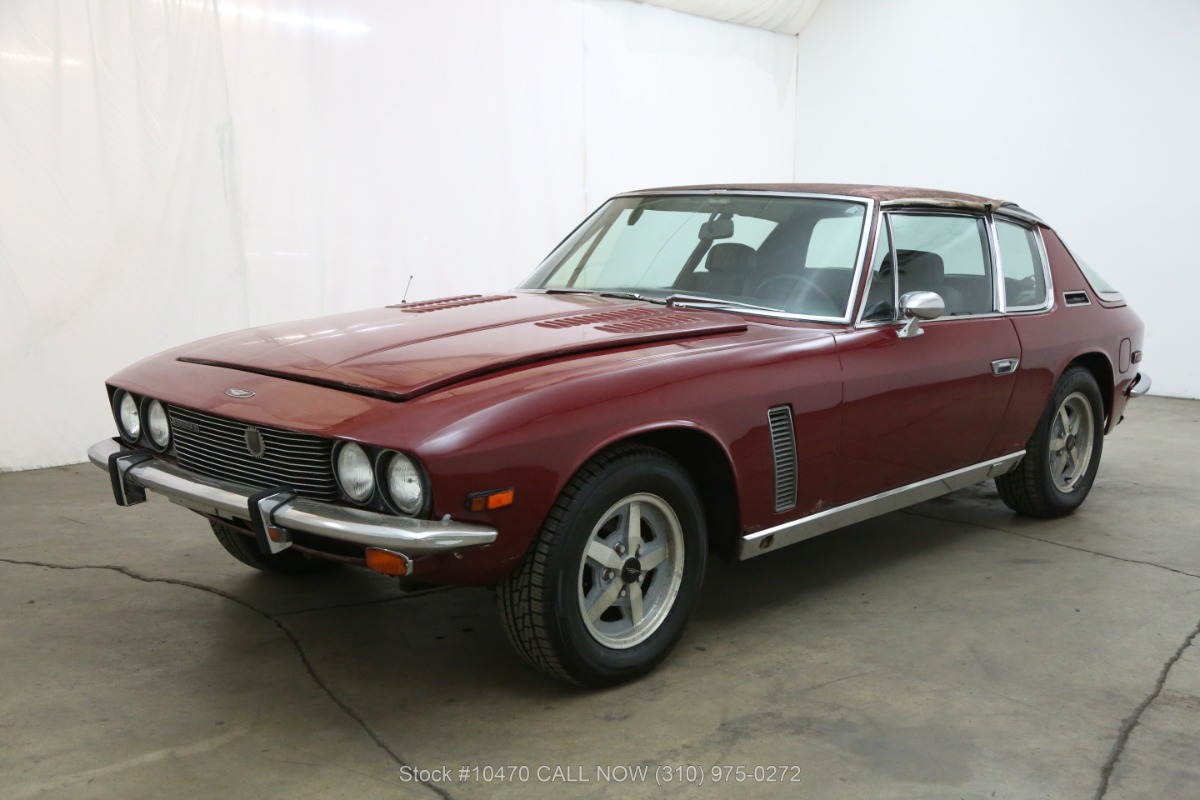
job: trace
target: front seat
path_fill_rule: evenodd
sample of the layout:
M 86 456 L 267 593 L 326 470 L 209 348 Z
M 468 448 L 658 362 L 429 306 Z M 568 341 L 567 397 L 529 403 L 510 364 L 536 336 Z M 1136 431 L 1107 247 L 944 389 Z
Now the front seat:
M 757 254 L 754 249 L 744 244 L 736 243 L 722 243 L 711 246 L 705 261 L 705 273 L 693 273 L 692 279 L 700 279 L 694 287 L 689 287 L 719 296 L 745 296 L 754 278 L 757 268 Z
M 937 253 L 909 250 L 898 250 L 897 255 L 899 270 L 899 292 L 901 296 L 909 292 L 918 291 L 932 291 L 940 295 L 944 302 L 947 315 L 962 311 L 964 303 L 960 292 L 946 284 L 943 259 Z

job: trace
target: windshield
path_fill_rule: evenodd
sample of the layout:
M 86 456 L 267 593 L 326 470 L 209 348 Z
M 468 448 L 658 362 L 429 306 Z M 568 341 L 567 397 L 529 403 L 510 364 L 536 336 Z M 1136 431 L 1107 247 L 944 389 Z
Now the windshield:
M 708 194 L 617 197 L 602 207 L 552 253 L 522 288 L 635 295 L 650 300 L 792 314 L 829 319 L 848 319 L 855 269 L 860 253 L 867 207 L 866 202 L 828 198 Z

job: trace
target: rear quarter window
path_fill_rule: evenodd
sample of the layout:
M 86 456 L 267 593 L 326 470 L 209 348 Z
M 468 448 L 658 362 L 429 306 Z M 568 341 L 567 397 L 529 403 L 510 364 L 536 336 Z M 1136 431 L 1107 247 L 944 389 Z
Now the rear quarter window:
M 1045 267 L 1036 234 L 1032 229 L 1003 220 L 996 219 L 996 232 L 1005 289 L 1006 309 L 1017 310 L 1045 307 L 1048 295 Z

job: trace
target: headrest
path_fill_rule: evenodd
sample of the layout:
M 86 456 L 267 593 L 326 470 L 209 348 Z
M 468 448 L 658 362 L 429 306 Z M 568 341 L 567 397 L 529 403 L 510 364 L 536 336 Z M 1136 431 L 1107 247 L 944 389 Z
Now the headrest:
M 722 243 L 713 245 L 709 250 L 706 261 L 706 271 L 711 272 L 719 272 L 736 271 L 747 272 L 754 270 L 756 263 L 756 251 L 747 245 L 738 243 Z
M 900 273 L 907 282 L 926 283 L 933 285 L 939 284 L 944 277 L 944 261 L 938 254 L 926 251 L 904 250 L 898 250 L 897 254 Z

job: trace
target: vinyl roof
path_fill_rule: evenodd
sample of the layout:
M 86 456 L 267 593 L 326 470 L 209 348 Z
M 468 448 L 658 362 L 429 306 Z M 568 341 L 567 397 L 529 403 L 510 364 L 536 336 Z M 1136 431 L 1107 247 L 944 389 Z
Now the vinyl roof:
M 841 195 L 873 199 L 885 205 L 920 205 L 967 208 L 972 210 L 993 211 L 1006 204 L 1003 200 L 963 193 L 912 187 L 902 187 L 861 184 L 795 183 L 746 183 L 742 184 L 718 184 L 664 187 L 660 187 L 627 193 L 632 194 L 687 192 L 760 192 Z

